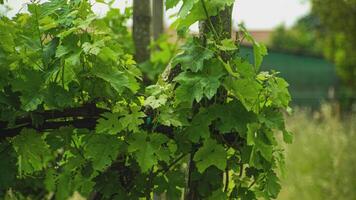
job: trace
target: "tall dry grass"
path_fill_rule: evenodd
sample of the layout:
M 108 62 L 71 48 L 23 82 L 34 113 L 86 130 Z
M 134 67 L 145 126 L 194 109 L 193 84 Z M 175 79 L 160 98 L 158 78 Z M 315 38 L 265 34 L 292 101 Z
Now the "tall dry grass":
M 281 200 L 356 200 L 356 117 L 350 117 L 342 119 L 333 114 L 331 106 L 324 105 L 319 112 L 313 112 L 301 109 L 296 109 L 293 115 L 287 118 L 287 125 L 295 134 L 294 144 L 286 146 L 286 173 L 282 180 L 283 188 L 279 198 Z

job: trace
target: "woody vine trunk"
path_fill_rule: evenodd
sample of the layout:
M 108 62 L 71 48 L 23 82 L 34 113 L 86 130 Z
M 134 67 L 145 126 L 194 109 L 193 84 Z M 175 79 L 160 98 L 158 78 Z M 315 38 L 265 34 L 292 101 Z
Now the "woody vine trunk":
M 226 6 L 224 10 L 220 11 L 217 16 L 208 17 L 208 19 L 199 22 L 199 36 L 201 40 L 201 45 L 206 47 L 206 40 L 208 35 L 214 35 L 213 37 L 220 40 L 227 39 L 231 38 L 232 24 L 232 11 L 233 5 L 229 5 L 231 6 Z M 189 158 L 188 167 L 189 165 L 188 172 L 186 191 L 185 198 L 187 200 L 195 200 L 204 199 L 199 194 L 197 190 L 199 186 L 199 180 L 192 179 L 193 173 L 197 173 L 197 169 L 194 161 L 193 160 L 195 153 L 198 148 L 195 149 L 191 154 Z M 217 98 L 223 103 L 226 99 L 227 95 L 227 91 L 222 87 L 218 89 Z M 225 184 L 229 182 L 228 167 L 225 172 L 226 174 L 225 179 L 226 183 Z M 221 172 L 219 176 L 221 184 L 223 184 L 224 177 L 224 173 Z M 207 16 L 209 16 L 206 9 L 204 0 L 200 0 L 202 4 Z M 228 56 L 221 51 L 221 56 L 224 60 L 228 60 Z M 196 104 L 194 110 L 199 110 L 199 106 L 200 105 Z M 197 144 L 197 147 L 199 147 L 202 144 Z

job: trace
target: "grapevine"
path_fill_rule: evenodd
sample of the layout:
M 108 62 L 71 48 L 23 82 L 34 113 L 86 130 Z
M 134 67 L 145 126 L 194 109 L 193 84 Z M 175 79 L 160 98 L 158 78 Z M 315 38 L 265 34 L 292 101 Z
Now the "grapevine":
M 231 7 L 234 1 L 206 0 L 166 0 L 167 10 L 181 3 L 182 7 L 174 24 L 179 34 L 184 36 L 192 24 L 201 21 L 206 29 L 198 36 L 187 36 L 176 54 L 172 56 L 156 82 L 147 86 L 143 80 L 145 75 L 134 59 L 131 36 L 124 24 L 131 16 L 130 10 L 123 14 L 117 9 L 111 8 L 105 17 L 99 19 L 93 12 L 88 0 L 51 0 L 45 3 L 34 2 L 28 5 L 28 13 L 19 14 L 13 18 L 0 17 L 0 173 L 0 198 L 67 199 L 77 193 L 86 198 L 103 199 L 152 199 L 153 194 L 163 194 L 169 199 L 237 199 L 248 200 L 261 198 L 270 199 L 276 198 L 281 188 L 278 175 L 284 165 L 284 159 L 281 138 L 287 143 L 292 142 L 292 134 L 286 130 L 284 123 L 284 111 L 288 109 L 290 98 L 287 82 L 278 76 L 278 72 L 262 72 L 260 67 L 267 50 L 265 46 L 255 41 L 242 25 L 240 29 L 243 36 L 238 41 L 230 38 L 219 24 L 218 15 Z M 254 63 L 250 62 L 238 52 L 242 38 L 251 41 L 254 49 Z

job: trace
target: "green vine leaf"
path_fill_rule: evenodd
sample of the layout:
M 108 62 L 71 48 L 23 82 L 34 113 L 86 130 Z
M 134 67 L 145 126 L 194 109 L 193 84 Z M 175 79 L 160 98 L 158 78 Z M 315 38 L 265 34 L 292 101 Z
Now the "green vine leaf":
M 274 77 L 268 81 L 269 85 L 268 89 L 270 93 L 269 94 L 269 98 L 270 104 L 272 104 L 276 106 L 281 107 L 287 108 L 291 99 L 288 88 L 289 84 L 283 79 L 278 77 Z
M 136 93 L 140 86 L 138 84 L 137 80 L 133 76 L 121 71 L 116 70 L 112 71 L 109 69 L 105 67 L 106 68 L 100 68 L 102 69 L 97 68 L 93 71 L 96 76 L 108 82 L 119 94 L 123 93 L 125 88 L 131 89 L 130 90 L 134 93 Z
M 125 114 L 121 119 L 120 117 L 119 121 L 122 126 L 122 127 L 126 128 L 130 131 L 135 132 L 139 132 L 139 126 L 145 122 L 143 121 L 145 120 L 141 119 L 147 115 L 143 112 L 142 112 L 140 107 L 135 105 L 131 105 L 133 106 L 130 106 L 131 113 L 127 114 Z
M 252 64 L 251 64 L 247 61 L 240 58 L 236 58 L 238 59 L 234 59 L 233 62 L 234 66 L 236 66 L 236 70 L 241 76 L 245 78 L 252 77 L 256 76 L 256 73 Z
M 227 159 L 227 155 L 225 150 L 224 147 L 217 143 L 214 139 L 208 139 L 204 142 L 203 147 L 202 147 L 197 151 L 194 157 L 194 161 L 195 161 L 199 172 L 202 173 L 209 167 L 214 165 L 215 166 L 219 169 L 223 171 L 225 170 L 226 166 Z
M 218 49 L 222 50 L 223 51 L 232 51 L 237 50 L 237 46 L 235 45 L 235 41 L 232 39 L 224 39 L 220 42 L 222 43 L 217 45 Z
M 214 56 L 214 52 L 211 50 L 200 45 L 199 46 L 199 41 L 195 40 L 192 40 L 188 43 L 182 48 L 184 52 L 173 59 L 172 65 L 174 65 L 181 64 L 181 68 L 184 70 L 188 70 L 189 69 L 194 72 L 197 72 L 202 70 L 204 66 L 204 61 L 210 59 Z
M 261 154 L 263 158 L 270 162 L 272 161 L 273 155 L 273 146 L 265 143 L 264 139 L 262 139 L 261 132 L 255 140 L 255 149 Z
M 152 146 L 147 140 L 147 135 L 148 134 L 140 132 L 142 133 L 136 133 L 132 135 L 131 141 L 129 141 L 128 151 L 129 153 L 133 153 L 142 171 L 142 172 L 147 173 L 156 163 L 157 165 L 157 159 L 155 156 L 155 150 Z
M 102 171 L 110 165 L 117 157 L 120 151 L 119 150 L 122 144 L 115 136 L 102 134 L 91 134 L 93 135 L 89 135 L 84 138 L 84 156 L 88 159 L 92 161 L 93 168 L 98 171 Z
M 27 69 L 15 79 L 12 80 L 12 84 L 14 91 L 22 92 L 21 93 L 20 99 L 22 104 L 22 108 L 26 111 L 32 111 L 37 109 L 37 106 L 41 104 L 43 99 L 43 96 L 40 91 L 42 90 L 41 86 L 43 85 L 44 81 L 39 71 L 31 70 Z
M 168 199 L 177 200 L 181 198 L 182 192 L 182 188 L 184 188 L 185 184 L 184 175 L 182 172 L 178 171 L 169 171 L 163 176 L 158 176 L 158 177 L 154 179 L 154 181 L 158 186 L 158 188 L 154 191 L 158 194 L 162 194 L 165 193 Z
M 247 133 L 247 144 L 251 146 L 256 144 L 255 141 L 257 137 L 257 130 L 258 132 L 260 128 L 260 124 L 256 123 L 252 123 L 247 125 L 248 130 Z
M 148 135 L 148 134 L 144 132 L 138 133 L 133 133 L 132 137 L 129 140 L 128 152 L 133 154 L 139 165 L 143 173 L 147 173 L 159 160 L 162 160 L 168 162 L 170 158 L 171 153 L 174 153 L 175 149 L 171 143 L 170 148 L 163 145 L 170 141 L 166 136 L 159 134 L 152 134 Z
M 181 8 L 180 7 L 179 16 L 184 19 L 188 14 L 193 7 L 196 2 L 198 2 L 198 0 L 183 0 L 183 4 Z
M 191 25 L 198 21 L 207 19 L 207 17 L 214 16 L 216 16 L 219 12 L 223 10 L 227 7 L 232 5 L 235 1 L 233 0 L 227 0 L 223 1 L 219 0 L 195 0 L 194 3 L 193 7 L 191 8 L 189 13 L 183 18 L 179 18 L 176 23 L 177 23 L 177 29 L 180 30 L 184 30 L 188 29 Z M 206 9 L 208 16 L 206 14 L 204 10 L 205 10 L 203 6 L 202 1 L 204 1 Z M 194 0 L 187 0 L 191 2 Z
M 154 109 L 156 109 L 166 104 L 168 96 L 164 94 L 161 95 L 159 95 L 158 98 L 154 96 L 150 96 L 145 100 L 144 105 L 145 106 L 149 106 Z
M 228 197 L 226 193 L 221 190 L 218 190 L 214 191 L 212 195 L 207 199 L 209 200 L 224 200 L 228 199 Z
M 66 90 L 62 87 L 56 84 L 49 84 L 49 85 L 46 92 L 44 92 L 44 102 L 48 107 L 53 108 L 63 108 L 73 106 L 75 105 L 72 94 L 68 91 Z
M 254 62 L 256 70 L 257 71 L 259 70 L 261 65 L 262 65 L 263 59 L 263 57 L 267 55 L 268 54 L 266 46 L 262 44 L 256 42 L 253 44 L 254 58 Z
M 206 67 L 205 70 L 199 73 L 185 72 L 182 73 L 174 79 L 181 85 L 176 89 L 177 102 L 187 102 L 191 105 L 195 99 L 199 103 L 204 96 L 210 99 L 216 94 L 217 90 L 220 86 L 220 78 L 225 75 L 221 64 L 218 60 L 214 59 L 206 63 Z
M 293 133 L 290 132 L 286 130 L 284 131 L 283 132 L 283 138 L 284 142 L 288 144 L 292 144 L 293 142 Z
M 0 188 L 7 188 L 13 186 L 14 182 L 15 182 L 17 173 L 16 164 L 16 155 L 12 147 L 8 147 L 9 144 L 2 143 L 1 145 L 0 143 L 0 157 L 3 159 L 0 159 L 0 171 L 3 172 L 7 172 L 5 173 L 0 173 Z
M 106 133 L 114 135 L 122 131 L 126 130 L 134 132 L 138 132 L 139 130 L 139 126 L 145 122 L 143 121 L 145 120 L 141 119 L 147 115 L 141 111 L 139 106 L 132 105 L 130 108 L 131 112 L 130 113 L 126 110 L 121 109 L 121 112 L 115 113 L 106 113 L 102 114 L 102 118 L 99 119 L 97 124 L 96 127 L 96 132 L 99 133 Z
M 239 27 L 242 32 L 247 40 L 253 44 L 254 58 L 255 71 L 258 72 L 263 61 L 263 57 L 267 55 L 268 54 L 266 46 L 262 44 L 257 42 L 247 30 L 243 25 L 240 25 Z
M 101 118 L 97 121 L 96 130 L 97 133 L 101 133 L 116 134 L 124 129 L 121 123 L 119 123 L 119 118 L 122 117 L 122 114 L 116 113 L 104 113 L 103 115 L 102 113 L 102 118 Z
M 170 9 L 177 5 L 178 4 L 180 0 L 167 0 L 165 1 L 166 9 Z
M 259 104 L 261 92 L 263 88 L 261 84 L 254 79 L 250 78 L 242 78 L 238 79 L 230 78 L 231 79 L 226 79 L 225 84 L 226 88 L 234 94 L 242 103 L 248 111 L 253 111 L 258 114 L 260 106 Z
M 171 108 L 172 107 L 164 106 L 159 109 L 160 112 L 158 116 L 158 122 L 166 126 L 180 127 L 186 125 L 190 124 L 189 123 L 186 118 L 187 113 L 183 111 L 180 112 Z
M 18 161 L 17 163 L 20 174 L 24 173 L 25 175 L 34 173 L 35 172 L 40 171 L 47 167 L 48 163 L 53 157 L 50 151 L 49 147 L 44 140 L 41 134 L 37 133 L 35 130 L 29 129 L 23 129 L 20 135 L 13 139 L 13 146 L 16 152 L 18 157 Z
M 213 110 L 208 109 L 204 109 L 202 108 L 199 112 L 192 120 L 191 124 L 185 130 L 185 134 L 187 135 L 188 139 L 192 141 L 193 142 L 198 142 L 201 138 L 205 139 L 209 138 L 210 134 L 209 126 L 216 117 L 215 114 L 217 114 L 211 111 Z
M 242 137 L 247 131 L 247 124 L 257 121 L 257 117 L 256 116 L 253 112 L 249 112 L 240 102 L 236 101 L 232 101 L 222 106 L 220 105 L 213 108 L 214 111 L 210 111 L 208 112 L 214 113 L 215 116 L 219 118 L 219 120 L 216 126 L 221 133 L 229 133 L 232 131 L 237 131 Z
M 278 195 L 281 189 L 279 178 L 277 176 L 274 172 L 268 172 L 266 179 L 266 186 L 269 196 L 273 198 L 277 198 Z
M 76 172 L 65 171 L 57 176 L 56 179 L 56 183 L 57 181 L 56 188 L 55 199 L 68 199 L 75 193 L 79 193 L 83 196 L 88 196 L 93 189 L 93 188 L 95 184 L 92 180 L 84 176 L 79 172 L 80 173 Z

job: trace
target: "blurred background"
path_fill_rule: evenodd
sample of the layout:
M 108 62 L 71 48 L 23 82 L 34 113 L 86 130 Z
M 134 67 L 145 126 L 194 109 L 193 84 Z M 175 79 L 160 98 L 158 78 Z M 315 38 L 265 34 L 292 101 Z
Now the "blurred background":
M 293 114 L 287 117 L 287 125 L 294 134 L 294 144 L 286 146 L 286 169 L 281 172 L 283 188 L 278 199 L 285 200 L 351 200 L 356 199 L 356 67 L 356 0 L 237 0 L 234 7 L 233 21 L 234 37 L 239 36 L 238 24 L 243 22 L 256 40 L 268 46 L 269 53 L 264 60 L 262 70 L 276 70 L 289 82 L 292 101 Z M 163 15 L 164 26 L 160 32 L 160 36 L 152 45 L 157 50 L 151 54 L 151 60 L 158 60 L 175 50 L 171 48 L 175 40 L 174 29 L 171 24 L 174 14 L 180 11 L 178 7 L 166 11 Z M 0 6 L 0 15 L 14 16 L 17 12 L 26 12 L 26 3 L 31 0 L 5 0 L 5 4 Z M 128 12 L 127 8 L 132 5 L 132 1 L 116 0 L 109 5 L 96 2 L 94 8 L 95 12 L 100 16 L 105 16 L 109 6 L 120 9 L 122 13 Z M 253 58 L 251 44 L 244 42 L 240 51 L 248 58 Z M 157 6 L 161 0 L 152 0 L 153 12 L 162 12 Z M 168 61 L 163 59 L 162 66 L 153 66 L 157 68 L 165 67 Z M 152 70 L 152 77 L 156 76 L 161 69 Z M 197 33 L 198 28 L 195 24 L 190 30 Z M 131 26 L 132 22 L 128 20 L 127 25 Z

